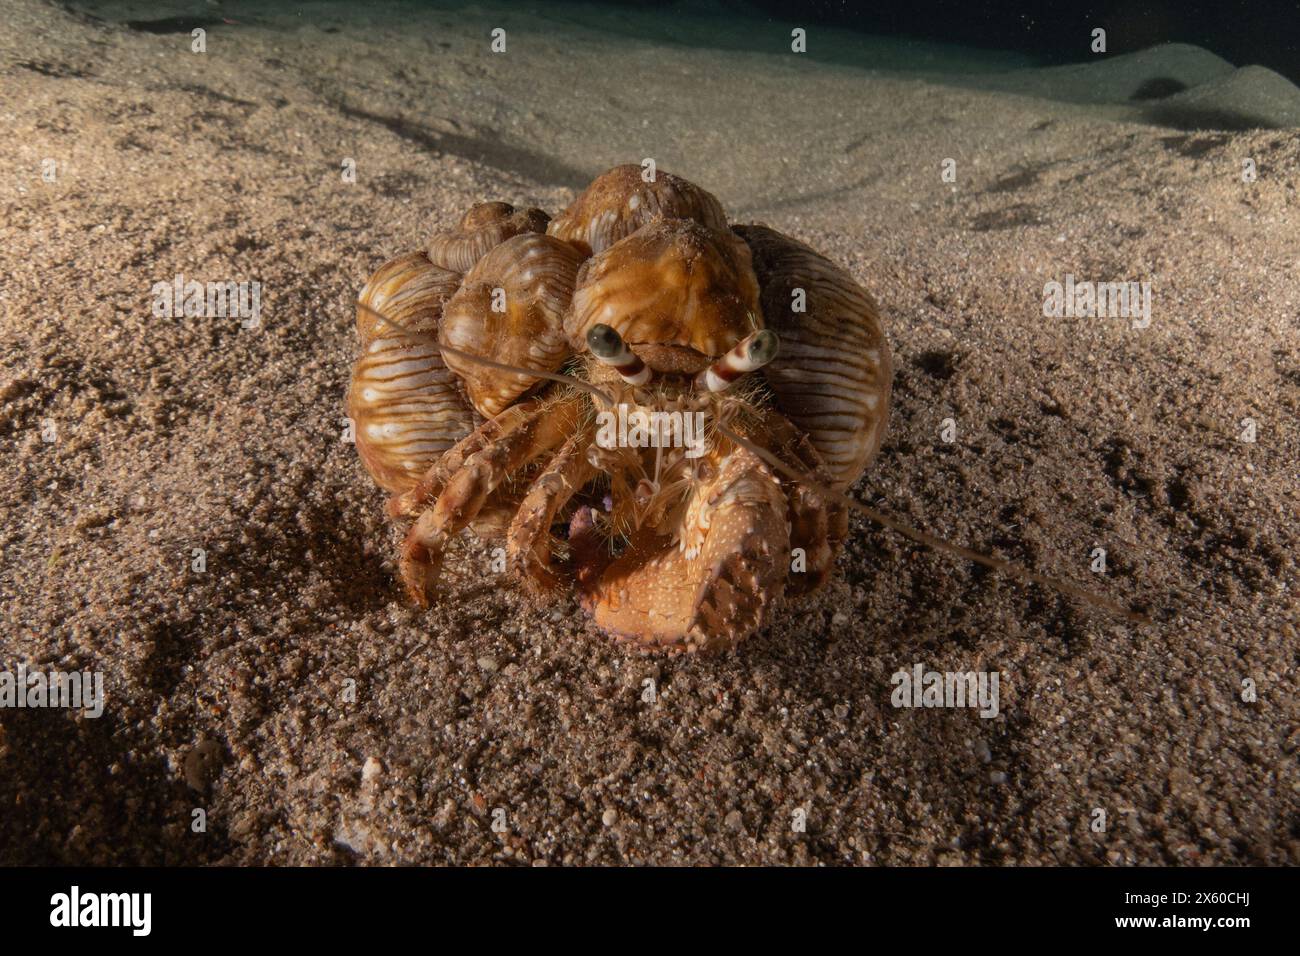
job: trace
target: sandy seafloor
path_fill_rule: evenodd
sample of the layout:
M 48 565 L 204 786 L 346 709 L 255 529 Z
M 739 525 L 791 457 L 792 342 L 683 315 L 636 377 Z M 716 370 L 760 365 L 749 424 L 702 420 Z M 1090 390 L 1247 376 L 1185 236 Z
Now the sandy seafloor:
M 1296 583 L 1300 386 L 1300 134 L 1295 127 L 1300 94 L 1283 79 L 1186 46 L 1012 77 L 973 53 L 966 80 L 885 72 L 890 44 L 813 30 L 810 42 L 861 47 L 863 64 L 815 62 L 784 51 L 789 26 L 773 23 L 770 51 L 649 42 L 577 26 L 580 12 L 313 5 L 278 13 L 257 5 L 62 5 L 4 0 L 1 21 L 0 354 L 0 663 L 103 672 L 108 701 L 100 719 L 47 710 L 0 710 L 0 863 L 318 863 L 1275 864 L 1300 862 Z M 602 639 L 573 603 L 537 608 L 508 582 L 478 574 L 486 549 L 467 541 L 445 603 L 425 614 L 408 607 L 395 581 L 396 530 L 342 431 L 342 402 L 355 349 L 350 302 L 370 272 L 482 198 L 562 208 L 594 173 L 645 156 L 717 193 L 734 221 L 766 221 L 846 264 L 883 304 L 897 367 L 892 421 L 882 452 L 854 494 L 927 529 L 1149 609 L 1154 623 L 1139 627 L 914 545 L 857 518 L 830 586 L 722 659 L 641 658 Z M 175 276 L 263 283 L 262 328 L 250 332 L 231 319 L 154 319 L 150 288 Z M 937 670 L 998 670 L 1002 712 L 892 708 L 890 674 L 918 663 Z M 1042 316 L 1043 285 L 1065 277 L 1152 282 L 1152 323 Z M 189 33 L 128 28 L 126 19 L 207 17 L 207 54 L 191 53 Z M 667 28 L 728 46 L 721 21 Z M 491 27 L 507 27 L 507 53 L 488 52 Z M 1108 549 L 1108 574 L 1088 571 L 1095 546 Z M 951 416 L 959 439 L 945 446 L 937 431 Z M 207 810 L 207 833 L 191 832 L 193 808 Z M 957 160 L 957 183 L 940 181 L 943 159 Z M 191 571 L 192 548 L 207 550 L 207 572 Z M 1257 442 L 1239 440 L 1243 418 L 1257 422 Z M 357 160 L 357 183 L 342 182 L 343 158 Z M 656 680 L 658 702 L 641 701 L 644 679 Z

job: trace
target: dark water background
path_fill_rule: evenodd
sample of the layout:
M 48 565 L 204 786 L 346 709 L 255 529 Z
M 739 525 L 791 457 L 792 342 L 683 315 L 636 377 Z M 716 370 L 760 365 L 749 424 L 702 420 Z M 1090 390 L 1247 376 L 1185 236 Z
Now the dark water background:
M 404 8 L 422 7 L 454 12 L 459 9 L 528 11 L 565 23 L 652 42 L 771 53 L 788 52 L 791 26 L 809 29 L 808 59 L 832 63 L 929 72 L 978 73 L 1034 66 L 1097 62 L 1099 55 L 1091 50 L 1093 29 L 1106 29 L 1106 56 L 1131 53 L 1165 43 L 1188 43 L 1210 50 L 1237 66 L 1264 65 L 1300 86 L 1300 0 L 1015 0 L 1011 3 L 974 0 L 590 0 L 392 0 L 378 4 L 359 2 L 343 5 L 315 0 L 272 0 L 251 5 L 234 0 L 159 0 L 155 3 L 120 0 L 71 0 L 66 6 L 150 32 L 188 32 L 191 27 L 221 24 L 229 14 L 246 21 L 290 15 L 307 20 L 321 12 L 337 18 L 341 7 L 354 15 L 359 27 L 372 17 L 388 17 Z M 877 40 L 866 52 L 853 38 Z M 816 27 L 836 28 L 817 33 Z

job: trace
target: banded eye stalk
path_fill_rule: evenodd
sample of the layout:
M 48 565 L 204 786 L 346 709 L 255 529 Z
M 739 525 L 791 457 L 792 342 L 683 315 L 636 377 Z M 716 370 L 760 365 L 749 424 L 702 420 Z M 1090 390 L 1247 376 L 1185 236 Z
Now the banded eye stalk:
M 779 339 L 774 331 L 763 329 L 749 335 L 697 376 L 696 385 L 715 393 L 724 391 L 743 375 L 763 367 L 776 357 L 779 347 Z
M 648 383 L 652 376 L 652 370 L 634 353 L 628 347 L 616 330 L 606 324 L 594 324 L 587 333 L 587 343 L 592 353 L 602 364 L 613 367 L 626 382 L 634 386 L 642 386 Z

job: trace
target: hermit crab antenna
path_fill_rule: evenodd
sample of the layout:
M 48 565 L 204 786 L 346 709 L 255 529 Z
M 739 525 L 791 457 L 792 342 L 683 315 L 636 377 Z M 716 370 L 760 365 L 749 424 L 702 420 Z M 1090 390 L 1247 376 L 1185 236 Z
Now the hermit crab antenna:
M 592 353 L 601 364 L 613 367 L 618 374 L 628 383 L 635 386 L 642 386 L 649 382 L 653 373 L 641 358 L 631 351 L 616 330 L 607 325 L 598 323 L 592 326 L 587 334 L 587 343 Z
M 779 338 L 774 331 L 763 329 L 749 335 L 697 376 L 696 384 L 714 393 L 724 391 L 741 376 L 764 366 L 776 357 L 779 347 Z

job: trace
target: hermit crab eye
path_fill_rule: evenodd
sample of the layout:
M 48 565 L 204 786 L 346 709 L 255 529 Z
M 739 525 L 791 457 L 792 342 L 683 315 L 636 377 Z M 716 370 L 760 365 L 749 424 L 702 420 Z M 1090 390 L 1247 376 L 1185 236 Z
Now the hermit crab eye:
M 626 382 L 635 386 L 645 385 L 652 377 L 652 370 L 634 353 L 630 350 L 615 329 L 607 325 L 598 323 L 592 326 L 586 336 L 588 346 L 595 357 L 603 364 L 613 367 Z
M 769 330 L 762 330 L 749 337 L 749 351 L 748 356 L 754 370 L 767 364 L 776 357 L 779 347 L 779 339 L 776 333 Z
M 744 374 L 758 369 L 768 364 L 776 357 L 779 347 L 779 338 L 775 332 L 765 329 L 751 334 L 722 356 L 697 377 L 697 385 L 711 392 L 722 392 Z
M 623 349 L 624 345 L 617 331 L 605 324 L 595 324 L 589 331 L 587 335 L 587 342 L 592 352 L 600 359 L 612 359 L 619 355 Z

